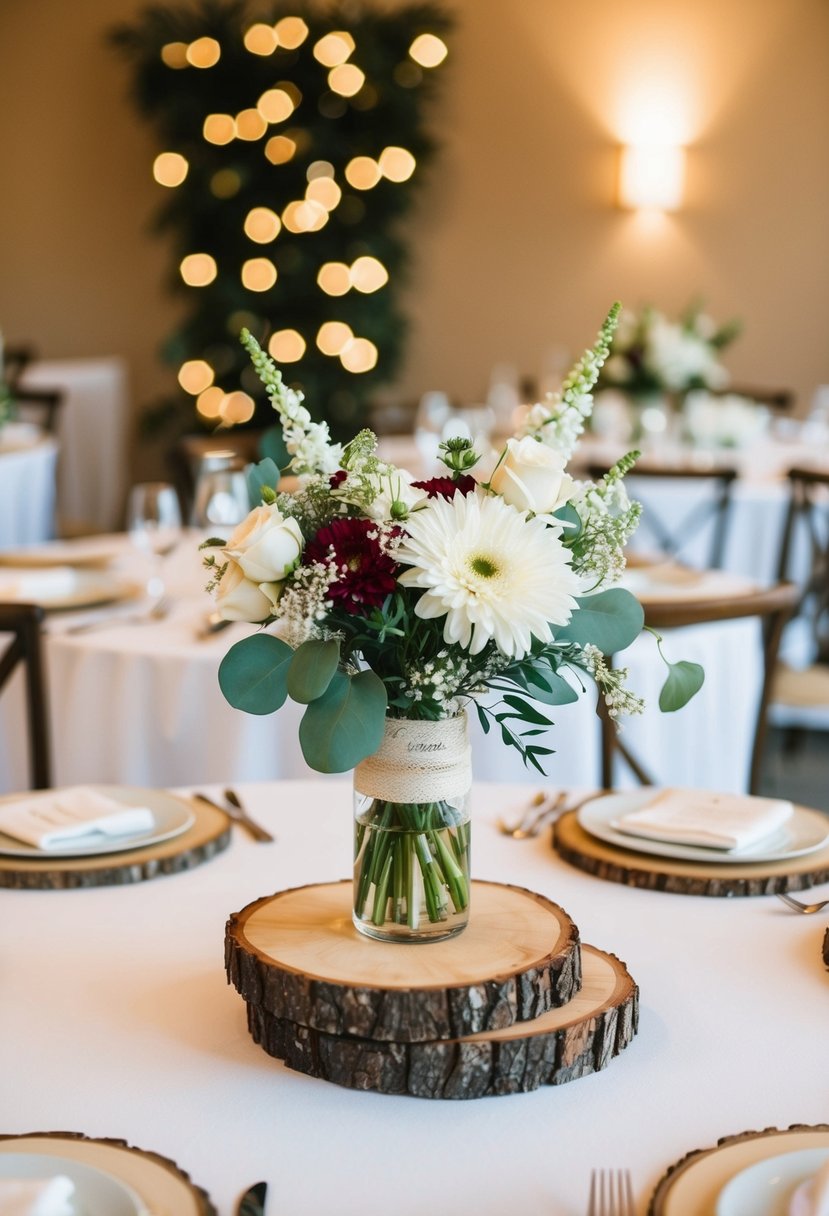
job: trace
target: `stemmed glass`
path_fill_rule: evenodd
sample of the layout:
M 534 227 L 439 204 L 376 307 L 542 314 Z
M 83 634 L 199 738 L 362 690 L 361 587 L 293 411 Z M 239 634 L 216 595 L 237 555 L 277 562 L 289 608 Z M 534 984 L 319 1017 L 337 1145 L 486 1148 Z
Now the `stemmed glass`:
M 165 592 L 163 565 L 164 560 L 178 544 L 181 538 L 182 520 L 178 496 L 174 487 L 168 482 L 148 482 L 135 485 L 130 491 L 127 507 L 127 527 L 131 542 L 145 558 L 147 571 L 146 592 L 156 602 L 161 600 Z

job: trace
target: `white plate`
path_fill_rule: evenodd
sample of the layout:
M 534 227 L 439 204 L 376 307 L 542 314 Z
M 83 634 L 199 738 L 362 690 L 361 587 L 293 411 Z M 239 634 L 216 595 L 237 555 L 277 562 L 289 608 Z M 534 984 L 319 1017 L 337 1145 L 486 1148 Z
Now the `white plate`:
M 135 1192 L 115 1177 L 97 1169 L 68 1158 L 34 1153 L 0 1153 L 0 1178 L 38 1180 L 51 1178 L 61 1174 L 70 1178 L 76 1187 L 71 1202 L 73 1216 L 145 1216 L 146 1208 Z
M 829 1157 L 829 1149 L 807 1149 L 783 1154 L 763 1160 L 740 1171 L 723 1187 L 717 1201 L 716 1216 L 788 1216 L 793 1193 L 801 1183 L 816 1174 Z
M 0 575 L 0 601 L 16 603 L 33 602 L 48 610 L 63 610 L 93 606 L 136 597 L 142 593 L 141 588 L 115 573 L 102 569 L 75 569 L 71 571 L 72 578 L 60 577 L 60 568 L 54 567 L 41 573 L 27 573 L 22 570 L 17 580 L 10 572 Z M 54 578 L 50 580 L 49 574 L 54 574 Z
M 0 565 L 9 565 L 24 569 L 37 569 L 58 566 L 80 567 L 87 566 L 103 566 L 125 553 L 127 547 L 124 537 L 117 534 L 103 535 L 51 542 L 6 550 L 0 552 Z
M 127 806 L 146 806 L 153 812 L 155 822 L 153 827 L 143 832 L 123 837 L 107 837 L 99 835 L 96 840 L 82 844 L 77 841 L 67 841 L 62 846 L 48 849 L 39 849 L 0 832 L 0 855 L 43 860 L 100 855 L 138 849 L 176 837 L 190 828 L 195 821 L 195 814 L 190 805 L 180 798 L 162 790 L 97 785 L 92 787 L 105 796 L 116 800 Z M 21 795 L 0 798 L 0 804 L 12 802 Z
M 784 860 L 797 857 L 816 850 L 829 841 L 829 816 L 796 806 L 791 817 L 781 829 L 749 849 L 729 851 L 648 839 L 625 833 L 611 826 L 611 821 L 622 815 L 641 809 L 658 792 L 652 786 L 638 790 L 604 796 L 584 804 L 577 813 L 578 822 L 590 835 L 626 850 L 677 859 L 729 865 Z

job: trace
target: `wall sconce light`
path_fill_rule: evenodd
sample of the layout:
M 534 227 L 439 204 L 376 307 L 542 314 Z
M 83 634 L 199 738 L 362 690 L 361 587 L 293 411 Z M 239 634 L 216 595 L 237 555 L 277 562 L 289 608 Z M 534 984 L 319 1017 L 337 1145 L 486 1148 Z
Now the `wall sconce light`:
M 626 208 L 660 210 L 676 210 L 681 204 L 684 175 L 684 149 L 678 145 L 662 144 L 624 145 L 621 150 L 618 200 L 620 206 Z

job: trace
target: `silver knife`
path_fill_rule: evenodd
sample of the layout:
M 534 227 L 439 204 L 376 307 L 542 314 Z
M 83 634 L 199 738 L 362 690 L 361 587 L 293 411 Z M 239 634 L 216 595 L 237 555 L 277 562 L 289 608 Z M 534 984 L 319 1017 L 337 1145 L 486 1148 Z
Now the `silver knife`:
M 267 1183 L 263 1181 L 253 1185 L 242 1195 L 238 1203 L 236 1216 L 264 1216 L 265 1212 L 264 1204 L 267 1191 Z

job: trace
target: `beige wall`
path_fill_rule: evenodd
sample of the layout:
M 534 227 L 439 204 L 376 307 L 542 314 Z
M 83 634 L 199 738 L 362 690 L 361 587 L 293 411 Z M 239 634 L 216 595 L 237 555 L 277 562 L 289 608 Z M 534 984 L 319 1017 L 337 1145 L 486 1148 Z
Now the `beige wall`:
M 413 332 L 399 393 L 409 399 L 434 386 L 472 401 L 484 393 L 492 363 L 506 361 L 535 376 L 563 349 L 574 353 L 590 341 L 609 302 L 617 297 L 633 306 L 650 299 L 672 312 L 700 294 L 716 318 L 742 317 L 746 330 L 726 359 L 737 381 L 794 388 L 804 409 L 817 383 L 829 383 L 829 4 L 820 0 L 454 0 L 458 26 L 439 119 L 445 137 L 443 156 L 422 194 L 413 227 L 414 273 L 407 297 Z M 104 43 L 104 30 L 142 7 L 134 0 L 1 0 L 0 140 L 4 168 L 0 193 L 0 325 L 11 339 L 34 338 L 48 357 L 121 353 L 129 360 L 136 406 L 169 387 L 172 377 L 155 355 L 176 314 L 163 286 L 167 265 L 165 245 L 148 231 L 158 192 L 148 173 L 155 149 L 126 99 L 126 70 Z M 617 146 L 644 96 L 651 115 L 668 116 L 688 147 L 686 207 L 655 225 L 612 207 Z

